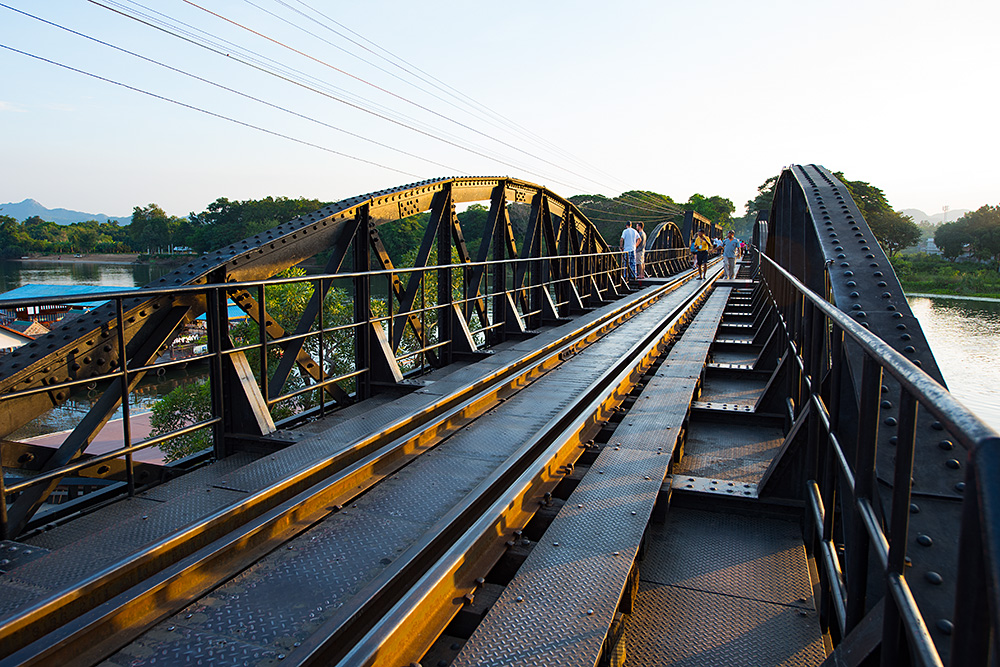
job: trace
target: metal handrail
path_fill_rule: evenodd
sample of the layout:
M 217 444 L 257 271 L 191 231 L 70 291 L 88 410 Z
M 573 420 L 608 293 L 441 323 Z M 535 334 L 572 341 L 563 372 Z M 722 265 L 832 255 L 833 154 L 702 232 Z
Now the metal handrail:
M 106 300 L 113 302 L 118 332 L 118 348 L 123 352 L 114 367 L 98 376 L 56 383 L 0 395 L 0 404 L 20 397 L 57 391 L 70 391 L 87 383 L 108 381 L 119 384 L 123 429 L 125 434 L 131 434 L 131 416 L 128 409 L 129 383 L 139 374 L 193 360 L 209 362 L 209 379 L 218 377 L 222 357 L 259 349 L 262 359 L 260 384 L 268 407 L 313 392 L 318 392 L 321 411 L 327 406 L 324 390 L 342 380 L 357 379 L 371 371 L 371 363 L 361 363 L 352 370 L 327 377 L 320 362 L 321 374 L 316 382 L 273 397 L 266 397 L 267 352 L 275 347 L 326 336 L 339 331 L 356 330 L 355 341 L 365 325 L 390 326 L 400 315 L 423 318 L 425 325 L 429 312 L 443 315 L 445 307 L 453 304 L 467 310 L 475 303 L 508 293 L 529 296 L 532 290 L 545 289 L 554 297 L 562 284 L 580 284 L 606 276 L 615 285 L 622 269 L 616 251 L 507 259 L 442 265 L 263 279 L 251 281 L 156 287 L 29 299 L 0 299 L 0 309 L 29 303 L 33 305 L 68 304 Z M 321 324 L 319 329 L 300 333 L 287 331 L 280 337 L 268 338 L 263 316 L 257 324 L 258 340 L 224 349 L 220 343 L 225 335 L 211 332 L 231 321 L 218 309 L 228 294 L 242 289 L 259 297 L 253 314 L 264 314 L 265 292 L 269 286 L 307 282 L 316 290 L 324 282 L 397 278 L 401 274 L 462 270 L 462 286 L 454 299 L 439 304 L 435 295 L 425 303 L 401 312 L 393 312 L 392 292 L 386 295 L 387 314 L 333 327 Z M 134 307 L 136 301 L 163 295 L 194 297 L 207 305 L 207 325 L 210 343 L 209 352 L 179 361 L 132 365 L 122 336 L 125 312 Z M 53 468 L 9 488 L 0 480 L 0 523 L 7 538 L 7 496 L 37 484 L 50 483 L 67 474 L 101 461 L 125 456 L 125 473 L 130 494 L 135 493 L 132 454 L 201 428 L 212 427 L 217 442 L 224 426 L 216 404 L 221 398 L 219 388 L 213 383 L 213 416 L 208 420 L 134 443 L 129 435 L 121 446 L 94 458 L 78 459 Z M 517 266 L 528 262 L 558 262 L 569 268 L 570 275 L 554 278 L 549 270 L 524 273 L 544 280 L 497 291 L 489 276 L 490 271 L 503 271 L 509 277 L 517 274 Z M 418 357 L 405 365 L 410 372 L 420 371 L 427 363 L 426 354 L 447 346 L 452 341 L 438 340 L 426 328 L 416 350 L 404 350 L 394 357 L 398 363 Z M 686 253 L 686 249 L 647 251 L 647 265 L 669 262 Z M 501 320 L 481 323 L 474 334 L 482 335 L 505 326 Z M 524 318 L 537 317 L 543 310 L 523 308 L 519 296 L 514 304 Z M 471 269 L 483 267 L 479 285 L 470 290 Z M 321 361 L 325 353 L 321 343 L 319 353 Z M 485 280 L 484 293 L 477 294 Z
M 853 497 L 841 504 L 842 510 L 852 512 L 866 536 L 865 548 L 873 550 L 883 570 L 886 594 L 886 609 L 883 621 L 883 664 L 895 664 L 895 647 L 902 629 L 914 663 L 929 666 L 943 663 L 905 579 L 905 562 L 917 405 L 935 417 L 968 452 L 959 571 L 965 575 L 956 585 L 956 601 L 978 600 L 977 604 L 956 604 L 952 645 L 952 665 L 987 665 L 989 658 L 989 629 L 995 641 L 1000 634 L 1000 530 L 995 523 L 1000 511 L 1000 497 L 994 479 L 982 484 L 996 469 L 983 468 L 983 461 L 996 462 L 1000 459 L 1000 436 L 924 371 L 871 332 L 811 290 L 767 255 L 759 252 L 761 272 L 779 312 L 791 349 L 809 396 L 802 408 L 816 417 L 836 475 Z M 858 471 L 841 448 L 834 421 L 821 394 L 820 374 L 842 361 L 840 335 L 858 346 L 865 358 L 861 384 L 859 434 L 869 422 L 877 423 L 883 372 L 900 382 L 899 434 L 896 449 L 891 515 L 886 533 L 874 507 L 874 440 L 860 444 L 857 460 L 868 466 Z M 824 551 L 820 560 L 830 583 L 836 588 L 831 601 L 843 636 L 858 622 L 856 609 L 852 613 L 851 572 L 845 584 L 827 527 L 831 519 L 816 481 L 808 481 L 810 515 Z M 830 338 L 837 342 L 837 355 L 823 351 Z M 866 569 L 868 556 L 856 554 L 851 560 Z M 986 633 L 982 633 L 984 616 L 989 619 Z

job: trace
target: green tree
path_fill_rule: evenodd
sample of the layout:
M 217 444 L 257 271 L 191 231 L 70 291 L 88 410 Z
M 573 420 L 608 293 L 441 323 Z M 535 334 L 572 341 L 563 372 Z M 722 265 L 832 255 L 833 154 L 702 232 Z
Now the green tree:
M 873 233 L 887 255 L 891 257 L 900 251 L 919 242 L 921 235 L 920 229 L 911 218 L 893 210 L 881 189 L 862 181 L 851 181 L 846 179 L 841 171 L 833 173 L 847 188 Z
M 692 210 L 706 217 L 723 228 L 727 228 L 732 226 L 731 215 L 736 209 L 731 200 L 718 196 L 706 197 L 695 192 L 682 207 L 687 210 Z
M 1000 259 L 1000 206 L 991 206 L 987 205 L 966 214 L 959 221 L 967 225 L 971 237 L 973 255 L 978 259 L 989 260 L 995 260 Z
M 176 227 L 176 218 L 172 219 L 157 205 L 152 203 L 145 207 L 134 207 L 131 223 L 129 229 L 132 246 L 140 251 L 144 250 L 152 252 L 165 248 L 169 250 L 171 244 L 172 226 Z
M 189 226 L 184 229 L 184 243 L 200 252 L 206 252 L 227 246 L 237 241 L 254 235 L 295 218 L 322 208 L 325 204 L 316 200 L 267 197 L 261 200 L 231 201 L 226 198 L 220 198 L 210 204 L 204 212 L 189 214 Z
M 102 236 L 95 220 L 92 224 L 84 223 L 71 225 L 70 236 L 74 248 L 77 252 L 88 253 L 92 252 Z
M 866 218 L 873 233 L 887 254 L 891 258 L 903 249 L 917 244 L 922 238 L 921 229 L 913 222 L 911 217 L 896 211 L 888 210 L 872 214 L 871 218 Z
M 154 404 L 151 411 L 151 436 L 162 435 L 210 418 L 211 411 L 210 384 L 206 379 L 177 387 Z M 212 430 L 209 426 L 187 434 L 173 437 L 161 443 L 158 447 L 165 454 L 164 461 L 171 462 L 210 447 L 212 443 Z
M 941 251 L 945 258 L 954 260 L 965 252 L 965 247 L 973 241 L 968 224 L 961 218 L 959 221 L 943 224 L 938 227 L 934 235 L 934 243 Z

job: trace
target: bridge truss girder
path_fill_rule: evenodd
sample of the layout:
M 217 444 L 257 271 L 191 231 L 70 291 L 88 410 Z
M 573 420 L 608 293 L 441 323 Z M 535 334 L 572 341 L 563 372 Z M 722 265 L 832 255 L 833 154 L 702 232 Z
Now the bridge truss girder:
M 379 227 L 428 210 L 432 218 L 418 253 L 417 268 L 424 268 L 433 247 L 439 256 L 437 303 L 441 313 L 435 330 L 439 343 L 423 352 L 433 366 L 478 349 L 469 325 L 475 314 L 490 344 L 565 316 L 622 288 L 616 257 L 591 222 L 573 204 L 542 187 L 511 178 L 454 178 L 430 180 L 347 199 L 205 255 L 135 292 L 124 294 L 0 359 L 0 438 L 4 438 L 42 413 L 67 401 L 71 394 L 97 382 L 109 382 L 108 399 L 99 414 L 88 415 L 56 455 L 41 463 L 32 455 L 32 470 L 44 472 L 86 456 L 86 447 L 122 402 L 122 386 L 134 387 L 184 324 L 207 312 L 211 372 L 216 456 L 225 456 L 246 439 L 267 439 L 276 430 L 268 406 L 278 399 L 294 368 L 319 386 L 337 406 L 370 395 L 382 385 L 397 383 L 403 377 L 395 357 L 405 329 L 425 343 L 430 335 L 412 312 L 422 275 L 413 272 L 405 289 L 379 236 Z M 262 281 L 327 249 L 332 251 L 325 269 L 329 275 L 341 272 L 347 258 L 354 261 L 355 351 L 357 370 L 354 394 L 326 375 L 322 360 L 304 349 L 303 342 L 322 314 L 322 301 L 335 278 L 320 281 L 296 326 L 284 328 L 265 310 L 263 286 L 226 285 Z M 280 360 L 269 369 L 265 353 L 259 369 L 253 368 L 228 335 L 225 296 L 230 298 L 258 324 L 261 338 L 280 351 Z M 493 269 L 490 290 L 483 289 L 488 270 L 472 259 L 455 211 L 457 204 L 490 201 L 489 222 L 481 240 L 478 261 L 517 261 L 512 268 Z M 373 320 L 370 267 L 388 271 L 393 313 L 388 327 Z M 19 506 L 4 523 L 10 536 L 21 530 L 47 493 L 20 493 Z M 525 235 L 518 240 L 508 212 L 512 204 L 531 208 Z M 457 270 L 467 275 L 465 300 L 456 303 L 450 288 Z M 546 280 L 563 280 L 550 290 L 539 283 Z M 454 249 L 459 264 L 449 265 Z M 4 442 L 8 452 L 19 443 Z

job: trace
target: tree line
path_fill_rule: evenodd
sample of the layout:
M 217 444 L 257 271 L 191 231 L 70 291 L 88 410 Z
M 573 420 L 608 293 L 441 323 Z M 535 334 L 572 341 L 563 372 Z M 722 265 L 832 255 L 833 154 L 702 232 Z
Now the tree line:
M 888 201 L 882 189 L 863 181 L 853 181 L 846 178 L 842 172 L 834 172 L 834 176 L 842 182 L 849 192 L 885 253 L 891 258 L 903 250 L 917 244 L 922 239 L 922 231 L 919 225 L 913 222 L 912 217 L 895 210 Z M 779 176 L 771 176 L 758 189 L 758 195 L 746 204 L 747 215 L 745 219 L 751 227 L 759 212 L 769 212 Z
M 0 216 L 0 257 L 11 258 L 34 254 L 117 253 L 168 254 L 180 249 L 196 253 L 210 252 L 326 206 L 327 202 L 303 198 L 268 197 L 258 200 L 237 201 L 219 197 L 203 211 L 183 217 L 169 215 L 156 203 L 134 207 L 130 224 L 90 221 L 63 225 L 33 217 L 20 222 L 9 216 Z M 645 221 L 647 230 L 662 221 L 681 222 L 684 210 L 694 210 L 727 227 L 732 223 L 733 203 L 724 197 L 693 194 L 686 203 L 677 203 L 669 196 L 649 191 L 636 190 L 611 198 L 600 195 L 578 195 L 571 198 L 594 223 L 605 239 L 614 245 L 625 220 Z M 420 242 L 429 216 L 424 213 L 381 228 L 379 234 L 395 259 Z M 477 204 L 458 214 L 465 236 L 474 257 L 488 218 L 488 208 Z M 516 232 L 524 232 L 531 207 L 511 203 L 509 211 Z

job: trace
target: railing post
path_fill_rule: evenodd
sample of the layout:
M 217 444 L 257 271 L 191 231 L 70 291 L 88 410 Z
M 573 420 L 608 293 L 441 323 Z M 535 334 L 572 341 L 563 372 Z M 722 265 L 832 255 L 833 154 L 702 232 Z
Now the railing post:
M 221 330 L 223 323 L 229 321 L 222 318 L 222 308 L 226 308 L 226 300 L 224 296 L 220 299 L 220 292 L 224 287 L 217 285 L 211 287 L 207 295 L 208 306 L 206 314 L 206 322 L 210 355 L 210 390 L 212 413 L 212 417 L 223 417 L 225 400 L 223 384 L 224 378 L 222 357 L 223 341 Z M 214 451 L 215 457 L 220 460 L 227 455 L 225 419 L 221 419 L 212 425 Z
M 355 370 L 368 369 L 367 371 L 356 376 L 356 392 L 358 401 L 371 396 L 373 383 L 371 368 L 371 310 L 370 306 L 371 288 L 369 271 L 371 263 L 369 237 L 369 204 L 358 209 L 356 232 L 353 240 L 354 254 L 354 300 Z
M 258 315 L 257 319 L 258 329 L 258 342 L 260 353 L 259 365 L 261 394 L 266 401 L 270 395 L 270 382 L 267 358 L 266 303 L 266 291 L 265 284 L 262 283 L 257 290 L 257 305 Z M 281 389 L 279 386 L 278 392 L 279 394 Z
M 129 389 L 127 365 L 126 342 L 124 327 L 123 306 L 121 298 L 116 298 L 115 302 L 117 325 L 117 338 L 119 350 L 118 359 L 120 371 L 119 380 L 121 395 L 123 438 L 123 445 L 126 449 L 131 446 L 131 436 L 130 407 L 128 401 Z M 125 457 L 127 488 L 128 496 L 132 497 L 135 493 L 134 464 L 132 453 L 127 451 Z
M 905 652 L 903 645 L 905 637 L 899 608 L 890 590 L 891 578 L 895 576 L 902 578 L 905 574 L 908 531 L 918 403 L 911 393 L 902 388 L 898 416 L 899 422 L 893 482 L 891 516 L 888 537 L 889 541 L 888 562 L 885 574 L 886 592 L 881 649 L 881 666 L 892 667 L 899 664 L 901 652 Z
M 845 631 L 849 633 L 864 617 L 865 613 L 870 539 L 863 520 L 856 511 L 861 499 L 869 500 L 873 497 L 876 450 L 879 422 L 879 404 L 881 393 L 882 367 L 866 353 L 863 360 L 857 433 L 857 447 L 854 453 L 855 487 L 851 505 L 854 510 L 848 527 L 850 539 L 846 544 L 847 574 L 847 619 Z

